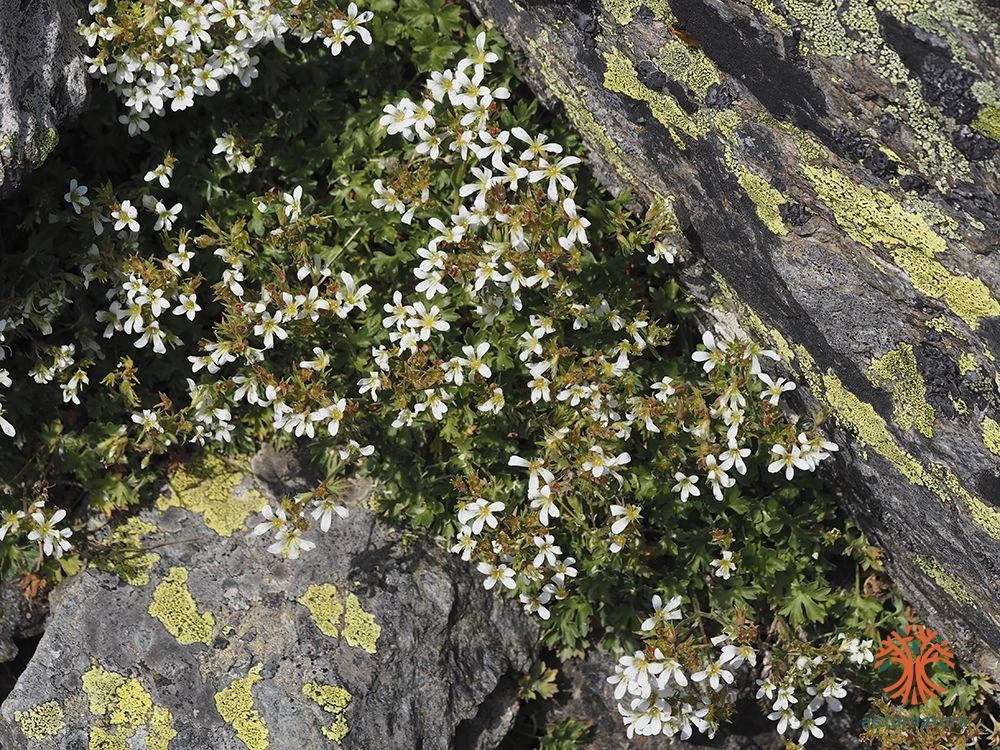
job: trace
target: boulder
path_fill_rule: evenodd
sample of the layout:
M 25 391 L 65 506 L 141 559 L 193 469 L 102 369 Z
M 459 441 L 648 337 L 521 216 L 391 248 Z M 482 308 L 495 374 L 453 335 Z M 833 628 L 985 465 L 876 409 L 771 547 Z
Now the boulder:
M 49 624 L 33 658 L 0 711 L 0 746 L 8 750 L 70 748 L 155 748 L 159 750 L 272 750 L 310 748 L 493 748 L 514 722 L 519 679 L 534 659 L 539 627 L 516 604 L 484 590 L 474 569 L 426 539 L 407 537 L 382 525 L 364 505 L 369 489 L 363 482 L 352 485 L 345 500 L 352 512 L 327 533 L 309 532 L 317 547 L 297 560 L 285 560 L 267 552 L 268 541 L 249 533 L 267 493 L 295 493 L 306 487 L 297 468 L 273 453 L 254 459 L 259 484 L 217 461 L 176 473 L 156 508 L 144 510 L 109 534 L 129 554 L 110 558 L 103 571 L 93 565 L 55 590 Z
M 57 143 L 57 128 L 65 120 L 75 118 L 82 110 L 86 102 L 89 78 L 83 58 L 84 39 L 77 31 L 77 23 L 86 10 L 84 3 L 73 0 L 0 0 L 0 198 L 17 188 L 24 172 L 42 163 Z

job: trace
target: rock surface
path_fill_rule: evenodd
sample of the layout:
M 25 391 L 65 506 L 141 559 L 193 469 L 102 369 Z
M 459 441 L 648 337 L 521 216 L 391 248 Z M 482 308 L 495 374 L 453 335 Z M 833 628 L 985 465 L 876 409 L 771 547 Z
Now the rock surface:
M 75 0 L 0 0 L 0 198 L 16 188 L 24 171 L 43 162 L 58 141 L 56 129 L 64 120 L 76 117 L 82 111 L 87 95 L 89 78 L 82 57 L 83 39 L 75 28 L 85 9 L 84 4 Z
M 671 201 L 678 220 L 673 235 L 681 280 L 709 314 L 776 350 L 793 373 L 804 410 L 824 410 L 839 445 L 837 486 L 848 510 L 872 544 L 883 549 L 892 579 L 924 619 L 938 628 L 966 663 L 1000 678 L 1000 372 L 1000 264 L 997 260 L 1000 178 L 1000 71 L 996 41 L 1000 36 L 995 3 L 960 0 L 631 0 L 550 1 L 470 0 L 482 18 L 493 22 L 520 55 L 528 82 L 549 103 L 562 105 L 589 147 L 593 169 L 612 190 L 626 187 L 646 206 Z
M 345 501 L 352 513 L 325 534 L 315 533 L 317 548 L 292 562 L 266 552 L 268 542 L 249 533 L 263 500 L 241 475 L 216 464 L 174 478 L 171 497 L 114 532 L 127 545 L 140 541 L 146 550 L 103 571 L 90 567 L 53 593 L 50 622 L 34 657 L 0 711 L 0 745 L 4 750 L 70 748 L 177 750 L 273 750 L 309 748 L 495 748 L 515 718 L 519 675 L 531 666 L 538 628 L 515 604 L 485 591 L 472 568 L 424 539 L 407 539 L 380 524 L 362 504 L 366 488 L 355 484 Z M 295 493 L 297 472 L 272 456 L 253 462 L 264 485 Z M 220 512 L 220 494 L 233 497 L 230 511 Z
M 18 648 L 14 639 L 34 634 L 44 617 L 46 610 L 45 604 L 34 604 L 27 600 L 15 580 L 0 581 L 0 664 L 12 660 L 18 655 Z

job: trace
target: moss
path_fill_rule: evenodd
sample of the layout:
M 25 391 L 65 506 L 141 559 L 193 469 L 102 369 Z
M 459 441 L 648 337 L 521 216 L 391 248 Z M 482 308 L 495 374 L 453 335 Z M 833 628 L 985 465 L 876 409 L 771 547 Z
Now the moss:
M 250 669 L 246 677 L 233 680 L 227 688 L 215 694 L 215 702 L 218 712 L 225 722 L 233 728 L 238 739 L 250 750 L 266 750 L 269 746 L 269 732 L 262 716 L 254 706 L 252 692 L 252 686 L 261 680 L 261 665 L 256 665 Z
M 1000 305 L 981 280 L 951 273 L 932 257 L 947 248 L 946 241 L 933 231 L 922 216 L 906 212 L 900 204 L 887 194 L 855 183 L 837 170 L 805 165 L 801 168 L 819 197 L 832 211 L 837 222 L 853 239 L 870 248 L 880 245 L 888 250 L 899 267 L 905 271 L 916 289 L 930 297 L 945 300 L 951 309 L 975 330 L 983 318 L 1000 315 Z
M 604 79 L 604 87 L 611 91 L 624 94 L 632 99 L 648 103 L 653 115 L 666 129 L 677 146 L 682 149 L 687 148 L 683 136 L 694 138 L 703 133 L 703 129 L 689 117 L 672 96 L 668 94 L 654 91 L 639 81 L 637 73 L 631 61 L 627 58 L 615 52 L 605 52 L 603 56 L 606 64 Z
M 343 612 L 343 605 L 340 601 L 336 587 L 331 584 L 314 584 L 309 586 L 304 594 L 297 601 L 308 609 L 313 620 L 321 632 L 336 639 L 339 635 L 339 626 Z
M 237 531 L 246 528 L 248 519 L 267 502 L 260 493 L 250 488 L 241 489 L 245 479 L 244 474 L 217 457 L 209 455 L 195 463 L 188 469 L 180 469 L 171 475 L 168 482 L 170 494 L 158 500 L 157 506 L 161 511 L 172 506 L 178 506 L 203 515 L 206 525 L 221 536 L 228 537 Z
M 156 532 L 156 526 L 133 516 L 120 525 L 111 533 L 109 541 L 112 548 L 110 552 L 94 562 L 98 569 L 113 573 L 131 586 L 144 586 L 150 582 L 149 571 L 160 561 L 161 556 L 153 552 L 136 552 L 142 545 L 142 538 Z
M 995 141 L 1000 141 L 1000 107 L 991 105 L 981 108 L 971 125 L 972 128 L 981 134 Z
M 919 568 L 943 590 L 958 602 L 975 608 L 976 604 L 974 599 L 962 585 L 959 581 L 950 575 L 937 558 L 926 556 L 918 556 L 916 560 Z
M 932 437 L 935 414 L 933 407 L 927 402 L 927 393 L 923 378 L 918 370 L 912 345 L 906 343 L 902 343 L 881 357 L 875 359 L 871 362 L 869 378 L 876 386 L 889 388 L 892 394 L 894 410 L 894 421 L 901 429 L 911 429 L 915 427 L 926 437 Z
M 170 568 L 167 575 L 157 586 L 148 609 L 148 614 L 160 621 L 169 632 L 184 646 L 199 642 L 207 644 L 211 642 L 215 620 L 211 613 L 198 614 L 196 603 L 187 586 L 188 571 L 182 567 L 175 566 Z
M 23 735 L 29 740 L 41 740 L 47 737 L 54 736 L 65 728 L 63 708 L 58 702 L 53 700 L 39 705 L 22 712 L 14 711 L 14 719 L 18 724 Z
M 38 144 L 38 149 L 37 164 L 44 162 L 56 147 L 59 141 L 58 132 L 53 128 L 47 128 L 40 138 Z
M 352 699 L 351 694 L 345 689 L 341 687 L 310 682 L 303 685 L 303 693 L 314 701 L 327 712 L 333 714 L 333 720 L 331 724 L 322 728 L 323 734 L 330 739 L 340 743 L 349 732 L 349 728 L 345 714 L 347 707 Z
M 987 449 L 996 455 L 1000 455 L 1000 423 L 989 417 L 985 417 L 982 423 L 982 432 L 983 442 Z
M 377 650 L 377 642 L 381 632 L 381 627 L 377 624 L 373 615 L 365 611 L 354 594 L 349 594 L 346 603 L 344 636 L 350 646 L 359 646 L 370 654 L 375 654 Z
M 702 100 L 710 86 L 721 81 L 716 67 L 701 49 L 688 46 L 675 37 L 669 36 L 667 41 L 659 51 L 656 62 L 659 69 L 667 76 L 686 85 Z

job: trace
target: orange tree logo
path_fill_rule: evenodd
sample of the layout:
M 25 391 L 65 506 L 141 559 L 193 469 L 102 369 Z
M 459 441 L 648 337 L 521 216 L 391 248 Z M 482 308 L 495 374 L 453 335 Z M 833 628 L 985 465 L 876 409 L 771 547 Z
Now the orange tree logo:
M 881 641 L 881 648 L 875 656 L 874 666 L 878 668 L 888 663 L 900 665 L 903 673 L 898 680 L 883 690 L 891 697 L 898 699 L 905 705 L 916 705 L 925 703 L 941 694 L 944 688 L 935 682 L 927 672 L 931 664 L 942 663 L 953 669 L 954 655 L 949 645 L 937 632 L 922 625 L 908 625 L 902 635 L 896 630 Z

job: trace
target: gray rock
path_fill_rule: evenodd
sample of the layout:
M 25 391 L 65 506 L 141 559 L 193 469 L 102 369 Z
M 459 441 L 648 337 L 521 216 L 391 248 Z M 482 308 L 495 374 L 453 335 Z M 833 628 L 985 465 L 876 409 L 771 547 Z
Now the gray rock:
M 211 478 L 200 482 L 194 471 L 173 476 L 171 497 L 116 532 L 119 540 L 140 540 L 146 551 L 104 572 L 91 567 L 54 591 L 50 621 L 34 657 L 0 711 L 0 748 L 73 748 L 205 750 L 349 748 L 495 748 L 515 719 L 519 676 L 531 666 L 538 637 L 538 626 L 514 604 L 484 590 L 474 569 L 428 541 L 385 528 L 362 504 L 368 489 L 359 483 L 348 492 L 349 518 L 335 523 L 328 534 L 310 532 L 318 547 L 294 562 L 267 553 L 267 541 L 249 534 L 263 500 L 250 482 L 218 462 L 202 468 Z M 300 474 L 272 455 L 254 461 L 264 487 L 282 486 L 287 493 L 299 490 Z
M 18 648 L 13 639 L 35 634 L 45 615 L 47 609 L 44 602 L 28 602 L 15 580 L 0 581 L 0 663 L 11 661 L 18 655 Z
M 0 198 L 16 188 L 23 172 L 43 162 L 57 142 L 57 128 L 64 120 L 75 118 L 83 109 L 87 95 L 89 78 L 82 57 L 84 40 L 76 30 L 77 22 L 85 12 L 84 4 L 75 0 L 0 0 Z

